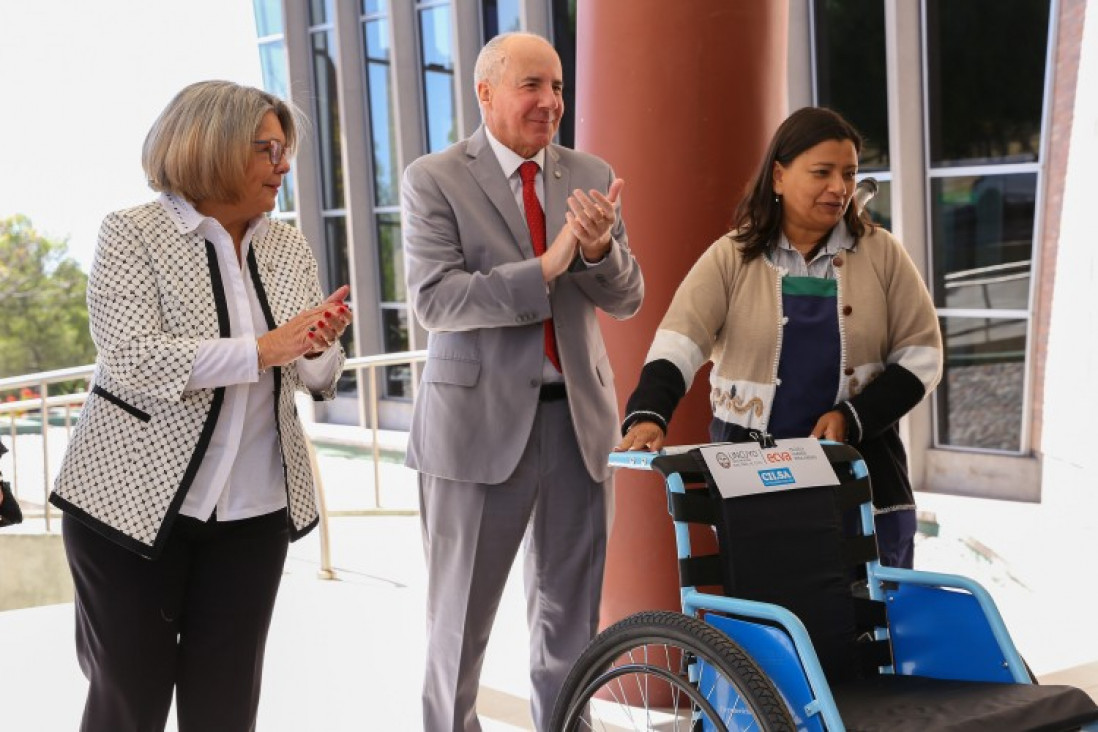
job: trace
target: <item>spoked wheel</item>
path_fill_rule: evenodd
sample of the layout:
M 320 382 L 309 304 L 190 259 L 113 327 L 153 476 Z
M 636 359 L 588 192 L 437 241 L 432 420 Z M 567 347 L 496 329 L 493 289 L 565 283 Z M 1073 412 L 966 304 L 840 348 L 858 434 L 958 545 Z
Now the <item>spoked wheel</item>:
M 791 732 L 797 728 L 779 692 L 754 662 L 737 644 L 715 628 L 697 619 L 679 613 L 655 611 L 635 614 L 604 630 L 589 645 L 568 675 L 554 710 L 552 729 L 567 732 L 642 730 L 741 732 L 754 731 Z

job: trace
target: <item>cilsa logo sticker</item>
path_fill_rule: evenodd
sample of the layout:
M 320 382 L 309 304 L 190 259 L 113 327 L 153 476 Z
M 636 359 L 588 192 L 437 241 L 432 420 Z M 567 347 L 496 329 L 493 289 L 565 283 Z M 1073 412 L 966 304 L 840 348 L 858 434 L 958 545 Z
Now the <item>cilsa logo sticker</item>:
M 796 482 L 791 470 L 787 468 L 776 468 L 758 471 L 759 476 L 765 486 L 769 487 L 792 484 Z

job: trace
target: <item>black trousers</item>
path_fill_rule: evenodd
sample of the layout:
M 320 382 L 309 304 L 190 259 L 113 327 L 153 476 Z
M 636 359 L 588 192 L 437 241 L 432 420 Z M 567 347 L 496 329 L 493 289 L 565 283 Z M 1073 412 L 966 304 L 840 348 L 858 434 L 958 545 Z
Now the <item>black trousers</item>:
M 176 521 L 161 557 L 147 560 L 119 546 L 67 515 L 63 520 L 63 537 L 75 587 L 76 649 L 80 664 L 90 683 L 81 732 L 163 732 L 175 690 L 179 732 L 244 732 L 255 729 L 265 644 L 290 539 L 285 510 L 255 518 L 228 522 L 203 522 L 181 515 Z

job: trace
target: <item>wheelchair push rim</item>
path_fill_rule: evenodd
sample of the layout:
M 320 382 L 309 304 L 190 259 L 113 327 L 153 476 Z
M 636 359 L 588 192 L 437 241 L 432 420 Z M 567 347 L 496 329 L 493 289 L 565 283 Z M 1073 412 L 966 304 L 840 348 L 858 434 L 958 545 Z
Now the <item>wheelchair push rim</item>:
M 674 612 L 652 611 L 632 615 L 599 634 L 580 657 L 565 682 L 555 707 L 552 729 L 567 732 L 585 732 L 589 730 L 670 730 L 747 732 L 758 730 L 781 732 L 797 728 L 779 692 L 746 652 L 720 631 L 695 618 Z

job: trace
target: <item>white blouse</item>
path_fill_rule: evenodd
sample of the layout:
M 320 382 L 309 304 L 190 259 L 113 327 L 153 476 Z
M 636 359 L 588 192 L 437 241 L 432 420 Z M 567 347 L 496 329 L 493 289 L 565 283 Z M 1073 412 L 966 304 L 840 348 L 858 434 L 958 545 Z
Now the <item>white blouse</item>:
M 287 499 L 274 412 L 274 378 L 271 369 L 259 376 L 255 341 L 268 330 L 246 262 L 251 240 L 263 236 L 270 224 L 264 215 L 250 222 L 242 241 L 239 262 L 230 235 L 215 218 L 203 216 L 188 202 L 171 194 L 162 194 L 158 201 L 182 233 L 197 232 L 215 246 L 230 322 L 230 337 L 201 342 L 185 390 L 225 387 L 225 396 L 210 444 L 179 512 L 206 521 L 216 508 L 218 521 L 238 520 L 266 514 L 286 507 Z M 297 359 L 297 371 L 308 388 L 321 390 L 330 383 L 338 349 L 330 348 L 319 359 Z

